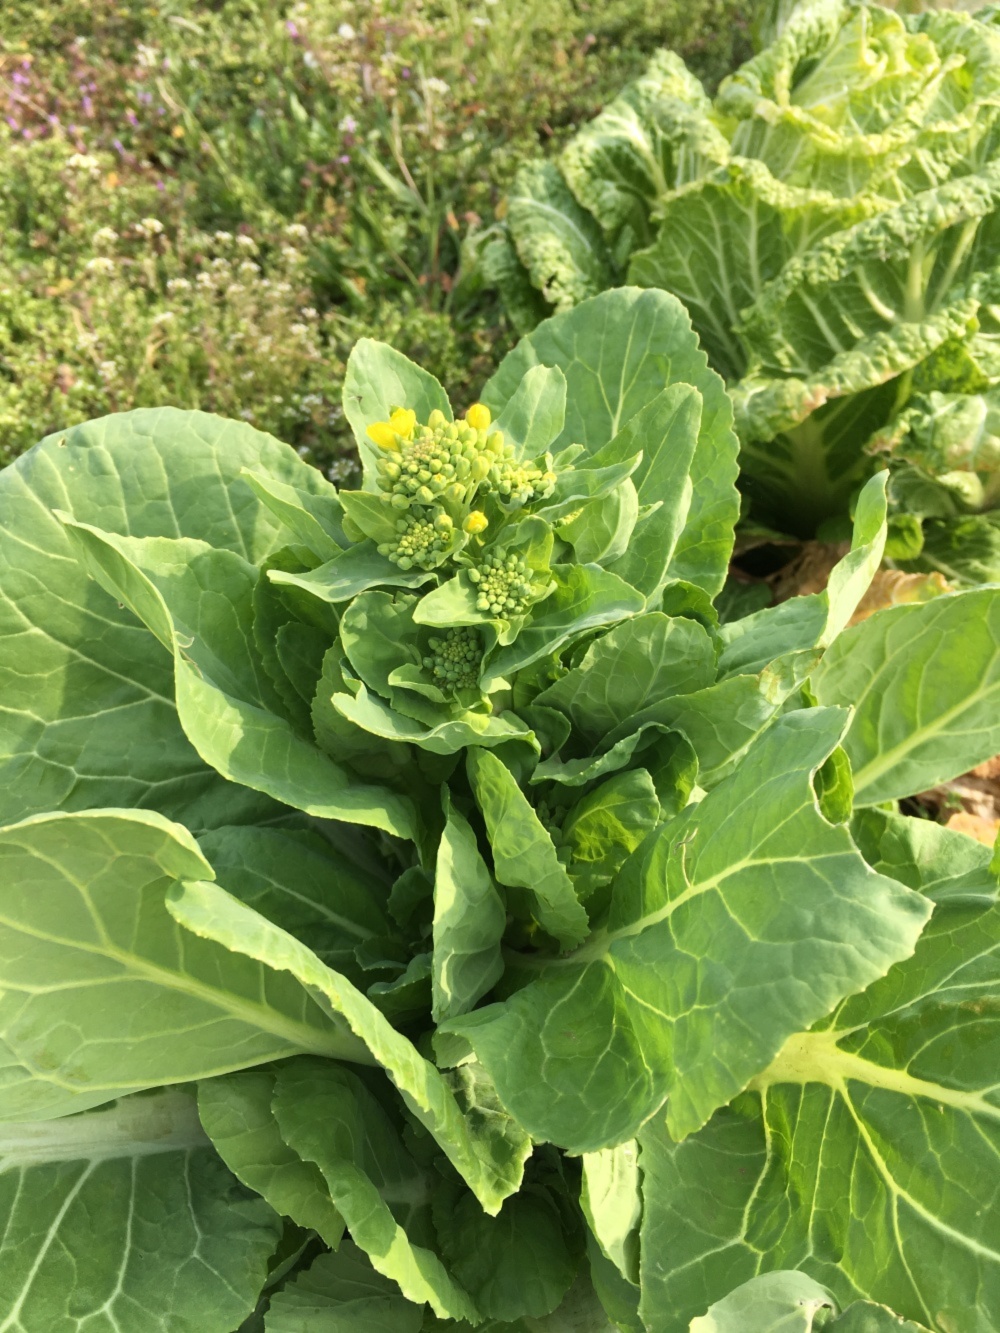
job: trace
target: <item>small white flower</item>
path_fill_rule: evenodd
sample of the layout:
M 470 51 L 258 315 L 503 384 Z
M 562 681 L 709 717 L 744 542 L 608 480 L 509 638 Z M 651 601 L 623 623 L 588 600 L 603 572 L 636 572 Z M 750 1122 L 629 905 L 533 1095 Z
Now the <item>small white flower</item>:
M 300 312 L 302 318 L 308 321 L 314 321 L 318 319 L 318 311 L 312 307 L 303 307 Z
M 117 363 L 112 360 L 105 360 L 100 363 L 97 370 L 106 384 L 117 377 L 118 370 Z
M 136 56 L 137 62 L 141 67 L 149 69 L 155 68 L 159 62 L 160 58 L 160 51 L 156 48 L 139 42 L 136 49 Z
M 98 248 L 111 247 L 118 239 L 118 234 L 113 228 L 107 227 L 102 227 L 95 232 L 92 240 L 95 247 Z
M 103 256 L 99 256 L 89 260 L 85 266 L 86 271 L 108 275 L 115 273 L 115 266 L 114 261 L 107 257 Z
M 482 28 L 488 27 L 491 23 L 490 19 L 484 16 L 473 16 L 471 21 L 473 25 Z
M 196 279 L 196 284 L 203 289 L 213 289 L 215 282 L 213 275 L 208 272 L 201 272 Z
M 258 264 L 250 260 L 243 260 L 238 267 L 239 273 L 249 277 L 260 273 L 260 268 Z
M 235 239 L 237 245 L 251 252 L 257 252 L 257 243 L 251 236 L 242 233 L 237 235 Z
M 354 40 L 356 34 L 354 28 L 348 23 L 345 22 L 340 24 L 337 30 L 337 35 L 342 39 L 346 41 Z
M 308 69 L 315 69 L 319 67 L 319 60 L 313 51 L 308 49 L 303 52 L 302 60 Z
M 95 173 L 100 170 L 100 163 L 98 159 L 92 155 L 86 154 L 74 153 L 67 159 L 67 166 L 77 170 Z
M 232 233 L 222 230 L 217 230 L 214 234 L 214 240 L 220 244 L 226 244 L 234 240 Z
M 191 286 L 190 281 L 184 278 L 169 279 L 166 285 L 167 289 L 171 293 L 190 290 Z
M 160 326 L 166 324 L 175 319 L 175 314 L 171 311 L 167 310 L 159 313 L 153 318 L 151 322 L 153 326 Z
M 153 217 L 146 217 L 136 224 L 136 229 L 148 237 L 155 235 L 161 234 L 164 230 L 163 224 L 157 219 Z
M 283 246 L 280 253 L 287 263 L 294 264 L 301 262 L 303 257 L 301 252 L 292 246 Z
M 78 336 L 76 344 L 77 348 L 84 351 L 90 350 L 99 342 L 98 335 L 90 331 L 81 331 Z
M 309 229 L 301 223 L 291 223 L 285 227 L 285 235 L 294 240 L 305 241 L 309 239 Z
M 255 418 L 255 414 L 252 409 L 246 408 L 241 411 L 240 415 L 242 419 L 248 422 L 252 422 Z
M 211 267 L 218 272 L 228 272 L 230 267 L 229 261 L 223 257 L 216 257 L 211 262 Z
M 448 94 L 450 90 L 449 85 L 443 80 L 435 76 L 433 76 L 425 80 L 425 87 L 427 91 L 436 93 L 443 96 Z
M 298 323 L 294 323 L 289 326 L 289 330 L 292 335 L 296 337 L 301 337 L 305 336 L 309 333 L 309 329 L 306 324 Z
M 354 133 L 358 127 L 358 123 L 352 115 L 348 114 L 342 118 L 338 124 L 339 131 L 343 133 Z

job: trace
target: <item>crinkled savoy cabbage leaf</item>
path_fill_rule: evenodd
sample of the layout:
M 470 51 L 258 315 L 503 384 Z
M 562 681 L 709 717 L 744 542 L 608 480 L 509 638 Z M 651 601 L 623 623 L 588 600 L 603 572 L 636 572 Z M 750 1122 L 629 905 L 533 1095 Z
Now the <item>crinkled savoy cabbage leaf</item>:
M 745 489 L 758 519 L 780 531 L 810 537 L 825 520 L 842 513 L 873 465 L 869 455 L 887 456 L 891 466 L 921 468 L 929 491 L 954 512 L 943 518 L 901 500 L 900 517 L 910 521 L 921 564 L 963 584 L 995 580 L 1000 566 L 995 549 L 984 563 L 981 531 L 962 520 L 994 511 L 1000 498 L 992 404 L 1000 377 L 996 323 L 1000 33 L 990 12 L 906 15 L 849 0 L 818 0 L 792 8 L 775 41 L 726 80 L 712 101 L 675 55 L 659 51 L 644 74 L 569 141 L 557 163 L 526 163 L 508 200 L 504 261 L 484 264 L 526 330 L 534 320 L 522 288 L 532 283 L 549 307 L 564 312 L 625 281 L 670 293 L 683 301 L 710 361 L 733 392 Z

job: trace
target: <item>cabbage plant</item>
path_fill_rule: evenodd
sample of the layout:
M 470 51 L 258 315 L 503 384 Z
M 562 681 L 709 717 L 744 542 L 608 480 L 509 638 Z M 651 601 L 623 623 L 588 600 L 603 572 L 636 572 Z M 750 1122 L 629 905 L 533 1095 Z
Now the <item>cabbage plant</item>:
M 886 533 L 885 472 L 867 482 L 856 507 L 852 545 L 823 592 L 726 623 L 716 611 L 738 513 L 732 407 L 675 297 L 619 289 L 540 324 L 458 416 L 437 381 L 389 347 L 364 340 L 353 350 L 343 403 L 363 457 L 363 486 L 338 492 L 291 449 L 239 422 L 166 409 L 106 418 L 50 437 L 0 475 L 0 1214 L 0 1327 L 21 1333 L 411 1333 L 432 1329 L 671 1330 L 899 1327 L 978 1333 L 1000 1322 L 997 1189 L 998 861 L 971 839 L 898 813 L 895 802 L 1000 751 L 1000 590 L 979 588 L 848 624 L 882 556 Z
M 506 232 L 486 252 L 486 265 L 522 327 L 622 281 L 667 290 L 683 300 L 713 367 L 725 378 L 734 398 L 745 490 L 757 522 L 800 537 L 837 537 L 859 486 L 886 459 L 892 464 L 890 555 L 911 569 L 940 569 L 957 584 L 1000 579 L 1000 465 L 997 253 L 1000 242 L 1000 35 L 992 9 L 975 16 L 942 10 L 911 16 L 846 0 L 819 0 L 796 9 L 775 41 L 725 81 L 713 101 L 675 55 L 661 51 L 641 77 L 571 139 L 558 161 L 525 164 L 508 201 Z

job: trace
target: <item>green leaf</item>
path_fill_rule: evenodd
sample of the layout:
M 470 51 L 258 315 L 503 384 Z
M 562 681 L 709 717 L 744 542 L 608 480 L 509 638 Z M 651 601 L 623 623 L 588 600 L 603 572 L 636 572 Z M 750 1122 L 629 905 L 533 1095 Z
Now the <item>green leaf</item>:
M 578 1264 L 566 1235 L 559 1210 L 547 1189 L 529 1185 L 507 1201 L 496 1218 L 486 1217 L 469 1191 L 440 1190 L 434 1201 L 433 1215 L 441 1250 L 457 1280 L 461 1281 L 486 1319 L 501 1321 L 501 1327 L 522 1327 L 520 1319 L 543 1319 L 557 1310 L 574 1281 Z M 556 1327 L 571 1327 L 565 1323 L 557 1323 Z M 489 1329 L 500 1329 L 490 1322 Z
M 348 544 L 341 525 L 342 512 L 335 488 L 327 483 L 324 489 L 322 474 L 317 472 L 313 492 L 306 491 L 263 473 L 245 467 L 240 474 L 266 508 L 305 546 L 321 561 L 332 560 Z
M 443 1026 L 471 1044 L 506 1105 L 530 1133 L 578 1153 L 623 1143 L 667 1102 L 666 1123 L 678 1138 L 693 1132 L 767 1066 L 790 1035 L 825 1016 L 843 997 L 871 983 L 912 951 L 931 908 L 919 895 L 868 869 L 844 828 L 828 824 L 817 808 L 811 777 L 839 740 L 846 722 L 842 710 L 814 709 L 788 714 L 774 724 L 732 776 L 644 841 L 616 880 L 608 922 L 576 953 L 542 966 L 541 976 L 502 1004 L 490 1005 Z
M 495 875 L 502 884 L 527 889 L 531 894 L 538 923 L 565 948 L 581 943 L 588 932 L 588 918 L 564 866 L 560 863 L 550 835 L 541 823 L 509 769 L 492 753 L 477 747 L 468 750 L 467 769 L 476 799 L 484 818 L 493 854 Z
M 534 458 L 544 453 L 562 433 L 565 421 L 567 388 L 564 375 L 558 367 L 535 366 L 526 373 L 492 428 L 501 432 L 505 440 L 512 444 L 520 457 Z
M 555 165 L 542 161 L 533 161 L 522 165 L 507 200 L 507 222 L 519 260 L 546 301 L 558 310 L 564 310 L 612 285 L 614 272 L 600 229 L 587 212 L 578 205 Z
M 284 716 L 273 710 L 274 694 L 262 666 L 257 668 L 251 646 L 251 629 L 235 600 L 240 593 L 248 602 L 254 579 L 252 568 L 235 555 L 182 542 L 124 538 L 67 520 L 67 527 L 94 577 L 138 615 L 173 656 L 177 709 L 183 728 L 200 755 L 224 776 L 314 815 L 368 824 L 407 838 L 414 830 L 411 802 L 386 787 L 359 782 L 296 732 Z M 227 603 L 236 605 L 231 620 L 219 615 Z
M 674 557 L 686 533 L 686 524 L 693 500 L 691 469 L 699 437 L 703 403 L 700 392 L 689 385 L 675 384 L 665 389 L 631 418 L 616 439 L 624 438 L 625 447 L 633 443 L 642 447 L 642 463 L 633 478 L 640 506 L 658 506 L 640 517 L 627 550 L 611 569 L 645 594 L 652 607 L 669 579 L 675 574 Z
M 405 1297 L 417 1305 L 427 1302 L 440 1318 L 478 1320 L 477 1312 L 467 1293 L 451 1278 L 437 1254 L 419 1241 L 430 1238 L 428 1195 L 431 1182 L 404 1146 L 401 1134 L 378 1101 L 357 1077 L 325 1061 L 299 1061 L 282 1066 L 277 1076 L 273 1110 L 283 1138 L 302 1159 L 318 1167 L 357 1247 L 364 1250 L 376 1271 L 396 1282 Z
M 447 1081 L 346 978 L 329 968 L 306 946 L 219 888 L 204 881 L 175 886 L 169 897 L 170 914 L 196 936 L 215 941 L 234 953 L 255 959 L 276 975 L 288 972 L 331 1013 L 342 1019 L 384 1069 L 403 1097 L 409 1110 L 436 1140 L 487 1211 L 496 1213 L 505 1198 L 519 1187 L 524 1162 L 531 1151 L 530 1139 L 502 1112 L 488 1118 L 466 1118 Z
M 855 710 L 844 744 L 852 765 L 857 802 L 870 805 L 919 792 L 961 774 L 1000 751 L 1000 590 L 986 588 L 940 597 L 928 603 L 905 606 L 878 613 L 840 636 L 814 675 L 813 684 L 821 704 L 849 703 Z
M 680 1144 L 652 1121 L 641 1133 L 645 1207 L 642 1254 L 671 1257 L 661 1265 L 651 1262 L 644 1271 L 644 1319 L 669 1333 L 705 1304 L 706 1293 L 720 1292 L 762 1271 L 798 1266 L 845 1304 L 862 1295 L 927 1328 L 992 1328 L 998 1323 L 996 1159 L 1000 1148 L 1000 1105 L 990 1052 L 995 1048 L 1000 957 L 1000 910 L 960 895 L 944 900 L 939 902 L 912 956 L 865 990 L 844 1001 L 832 1017 L 812 1031 L 795 1034 L 735 1107 L 719 1112 L 701 1133 Z M 863 1310 L 845 1315 L 844 1327 L 893 1329 L 891 1319 Z
M 611 731 L 664 700 L 710 686 L 715 678 L 715 648 L 707 631 L 694 621 L 667 617 L 659 612 L 651 612 L 620 623 L 590 645 L 581 663 L 536 697 L 535 703 L 560 710 L 571 720 L 575 733 L 596 748 Z
M 638 1147 L 635 1141 L 630 1140 L 615 1147 L 583 1155 L 580 1202 L 590 1230 L 601 1250 L 627 1281 L 637 1285 L 639 1274 L 639 1227 L 642 1215 L 642 1202 Z
M 644 597 L 615 575 L 597 565 L 557 565 L 551 570 L 555 588 L 537 607 L 512 644 L 495 650 L 488 660 L 482 676 L 482 688 L 488 693 L 497 688 L 501 680 L 541 658 L 557 652 L 568 642 L 589 630 L 613 624 L 638 613 L 644 609 Z
M 490 989 L 503 972 L 500 944 L 506 925 L 506 909 L 478 848 L 474 831 L 444 789 L 445 824 L 437 854 L 434 885 L 433 956 L 433 1018 L 436 1023 L 468 1011 Z
M 593 454 L 610 440 L 669 385 L 683 383 L 695 387 L 703 399 L 701 425 L 690 469 L 692 491 L 687 521 L 672 558 L 672 576 L 693 582 L 713 594 L 721 588 L 727 569 L 739 503 L 734 483 L 737 475 L 737 442 L 732 430 L 732 409 L 720 378 L 709 369 L 682 305 L 667 293 L 626 288 L 608 292 L 544 322 L 509 354 L 483 391 L 483 401 L 497 414 L 512 396 L 526 371 L 536 364 L 559 365 L 567 378 L 568 392 L 565 429 L 552 448 L 581 442 Z
M 628 857 L 660 820 L 660 805 L 652 778 L 643 768 L 610 777 L 583 797 L 569 812 L 564 821 L 559 836 L 561 851 L 569 856 L 567 866 L 577 893 L 584 901 L 599 887 L 610 883 Z
M 343 716 L 358 727 L 386 740 L 397 742 L 409 742 L 435 754 L 450 755 L 470 746 L 496 746 L 515 739 L 531 745 L 537 754 L 537 745 L 532 732 L 511 713 L 493 715 L 473 712 L 432 725 L 425 725 L 394 710 L 376 695 L 361 686 L 356 695 L 337 693 L 334 697 L 334 705 Z
M 199 1123 L 193 1096 L 178 1088 L 130 1098 L 72 1118 L 0 1124 L 0 1203 L 5 1221 L 0 1253 L 0 1320 L 17 1333 L 68 1333 L 82 1327 L 117 1333 L 171 1333 L 182 1326 L 208 1333 L 227 1333 L 254 1308 L 280 1229 L 279 1220 L 266 1203 L 243 1190 L 212 1150 Z
M 339 1246 L 346 1225 L 332 1200 L 324 1177 L 315 1164 L 300 1157 L 284 1140 L 272 1110 L 278 1074 L 272 1069 L 255 1069 L 201 1082 L 198 1091 L 198 1113 L 205 1130 L 227 1167 L 249 1188 L 264 1198 L 278 1214 L 292 1218 L 298 1225 L 314 1231 L 331 1247 Z
M 309 1268 L 272 1296 L 265 1323 L 266 1333 L 316 1333 L 321 1327 L 334 1333 L 419 1333 L 423 1325 L 424 1309 L 401 1296 L 396 1285 L 375 1272 L 360 1251 L 349 1241 L 344 1241 L 336 1254 L 321 1254 Z
M 386 557 L 378 554 L 374 542 L 369 540 L 349 547 L 342 553 L 310 572 L 302 574 L 276 570 L 269 573 L 269 578 L 276 584 L 291 585 L 323 600 L 334 604 L 348 601 L 373 587 L 392 587 L 415 588 L 435 578 L 433 573 L 419 569 L 403 570 Z
M 639 502 L 637 493 L 631 481 L 627 479 L 606 497 L 585 503 L 576 515 L 563 522 L 559 528 L 559 538 L 573 547 L 575 557 L 581 563 L 611 565 L 619 561 L 627 549 L 639 516 Z
M 214 945 L 187 938 L 164 908 L 165 894 L 179 882 L 213 875 L 187 830 L 149 811 L 97 811 L 36 817 L 0 830 L 0 856 L 6 888 L 0 948 L 0 1113 L 6 1119 L 65 1115 L 131 1091 L 204 1077 L 304 1051 L 365 1060 L 366 1052 L 340 1021 L 331 1021 L 300 987 Z M 122 1041 L 123 1014 L 127 1016 L 127 1042 Z M 52 984 L 39 988 L 38 977 L 52 978 Z
M 105 418 L 46 440 L 0 474 L 0 509 L 4 513 L 0 563 L 0 820 L 8 822 L 51 809 L 149 805 L 196 828 L 273 816 L 276 807 L 264 796 L 235 787 L 202 762 L 177 722 L 170 660 L 143 628 L 87 575 L 52 509 L 70 510 L 78 521 L 146 536 L 190 537 L 229 550 L 257 565 L 294 538 L 258 501 L 239 473 L 245 465 L 310 493 L 323 482 L 291 449 L 246 425 L 203 414 L 158 408 Z
M 578 201 L 594 215 L 610 238 L 627 226 L 633 245 L 648 240 L 650 208 L 676 187 L 691 170 L 687 157 L 699 116 L 706 119 L 711 105 L 699 81 L 674 52 L 657 51 L 643 76 L 630 84 L 593 120 L 581 128 L 564 150 L 560 164 Z M 728 145 L 716 130 L 719 155 L 728 155 Z
M 356 946 L 362 941 L 390 933 L 384 907 L 388 896 L 385 881 L 348 860 L 317 833 L 294 830 L 230 827 L 203 834 L 198 843 L 223 887 L 262 915 L 309 944 L 331 967 L 341 970 L 352 968 Z
M 775 607 L 768 607 L 719 628 L 724 647 L 718 664 L 721 675 L 759 671 L 781 654 L 813 648 L 828 648 L 847 626 L 881 563 L 887 534 L 885 489 L 888 474 L 883 471 L 870 479 L 859 496 L 850 551 L 832 568 L 826 588 L 819 593 L 793 597 Z
M 815 1328 L 827 1327 L 830 1313 L 836 1311 L 836 1304 L 831 1294 L 805 1273 L 793 1271 L 777 1271 L 752 1279 L 712 1305 L 706 1315 L 691 1320 L 689 1333 L 812 1333 Z
M 452 420 L 452 409 L 444 389 L 432 375 L 386 344 L 362 337 L 354 346 L 348 360 L 343 389 L 344 413 L 353 430 L 363 467 L 365 489 L 375 490 L 375 462 L 380 454 L 367 435 L 367 427 L 375 422 L 388 420 L 393 409 L 399 407 L 412 409 L 420 422 L 426 422 L 432 410 L 440 410 L 448 421 Z
M 927 819 L 907 817 L 878 808 L 867 808 L 857 812 L 852 822 L 852 835 L 867 862 L 880 873 L 888 874 L 936 902 L 956 897 L 988 906 L 998 902 L 998 870 L 991 863 L 990 849 L 964 834 L 946 828 Z

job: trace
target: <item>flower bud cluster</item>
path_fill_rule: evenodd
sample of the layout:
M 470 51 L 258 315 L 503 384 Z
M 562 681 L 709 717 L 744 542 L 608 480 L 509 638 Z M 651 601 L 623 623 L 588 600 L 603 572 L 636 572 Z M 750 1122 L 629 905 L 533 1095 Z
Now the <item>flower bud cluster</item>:
M 430 672 L 436 685 L 448 694 L 463 688 L 476 688 L 479 680 L 482 650 L 478 632 L 472 628 L 452 628 L 441 638 L 430 638 L 429 645 L 432 654 L 424 658 L 424 665 Z
M 400 510 L 407 510 L 413 505 L 432 506 L 448 500 L 455 506 L 465 505 L 505 452 L 502 435 L 474 425 L 469 421 L 447 422 L 442 413 L 436 410 L 431 415 L 427 425 L 413 425 L 408 436 L 397 432 L 394 440 L 377 440 L 385 455 L 376 462 L 377 483 L 389 504 Z
M 529 580 L 530 572 L 524 559 L 516 555 L 492 555 L 486 554 L 478 565 L 469 569 L 468 575 L 477 588 L 477 609 L 487 612 L 491 615 L 508 619 L 522 614 L 526 611 L 532 590 Z
M 453 530 L 452 519 L 446 514 L 440 513 L 432 521 L 410 514 L 396 521 L 397 536 L 393 541 L 379 544 L 377 549 L 380 554 L 387 557 L 405 571 L 415 566 L 427 570 L 435 569 L 446 556 L 452 544 Z
M 552 492 L 556 479 L 555 473 L 530 464 L 516 462 L 512 456 L 505 458 L 491 468 L 487 481 L 489 489 L 497 493 L 504 502 L 522 505 L 538 499 L 546 498 Z

